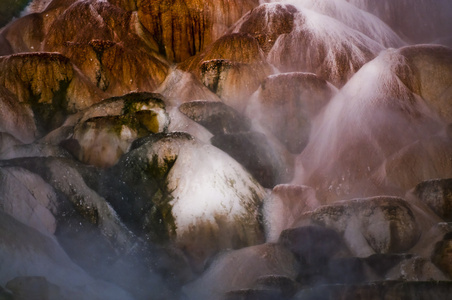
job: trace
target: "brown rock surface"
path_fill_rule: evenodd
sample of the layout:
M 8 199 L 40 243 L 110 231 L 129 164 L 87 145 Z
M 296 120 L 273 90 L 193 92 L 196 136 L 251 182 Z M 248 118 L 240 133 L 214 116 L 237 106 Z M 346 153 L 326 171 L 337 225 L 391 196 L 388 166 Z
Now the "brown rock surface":
M 71 6 L 54 21 L 51 28 L 45 38 L 43 48 L 50 51 L 58 51 L 69 57 L 98 87 L 114 95 L 121 95 L 133 90 L 138 91 L 153 91 L 162 83 L 168 72 L 168 63 L 161 57 L 157 53 L 158 48 L 150 35 L 144 32 L 135 13 L 127 12 L 106 2 L 88 1 L 81 1 Z
M 0 78 L 0 83 L 16 96 L 19 102 L 31 106 L 38 124 L 45 129 L 51 129 L 61 124 L 66 114 L 75 112 L 79 110 L 87 107 L 101 99 L 103 93 L 88 82 L 84 76 L 77 71 L 70 62 L 69 59 L 57 53 L 26 53 L 22 54 L 17 54 L 0 58 L 0 71 L 2 75 Z
M 240 112 L 244 110 L 250 95 L 256 90 L 265 78 L 274 71 L 266 61 L 263 52 L 260 48 L 259 43 L 250 34 L 229 34 L 222 37 L 216 41 L 203 52 L 178 65 L 181 69 L 193 72 L 210 90 L 214 92 L 227 104 Z
M 202 1 L 198 0 L 193 1 L 183 0 L 159 1 L 141 0 L 137 1 L 138 14 L 140 21 L 156 40 L 159 45 L 160 52 L 167 57 L 170 61 L 180 62 L 202 51 L 226 32 L 227 29 L 244 14 L 259 4 L 259 1 L 255 0 L 238 1 L 215 0 Z
M 263 51 L 267 54 L 273 46 L 279 36 L 283 34 L 288 34 L 294 29 L 294 14 L 298 11 L 293 5 L 285 5 L 277 3 L 279 4 L 263 4 L 252 10 L 240 19 L 230 30 L 230 32 L 237 33 L 248 33 L 254 37 L 258 42 Z

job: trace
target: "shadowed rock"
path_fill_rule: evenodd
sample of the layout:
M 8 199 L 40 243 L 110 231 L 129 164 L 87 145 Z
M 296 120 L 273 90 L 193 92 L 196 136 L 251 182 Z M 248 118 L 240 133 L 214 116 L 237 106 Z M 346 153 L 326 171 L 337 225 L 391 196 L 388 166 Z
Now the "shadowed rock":
M 277 184 L 283 182 L 288 177 L 283 158 L 274 150 L 264 134 L 257 132 L 242 132 L 238 133 L 218 134 L 211 138 L 211 143 L 228 154 L 248 170 L 253 176 L 263 187 L 272 188 Z
M 357 199 L 337 202 L 334 204 L 317 208 L 311 215 L 311 219 L 313 223 L 333 229 L 340 233 L 344 238 L 348 247 L 355 255 L 363 257 L 375 253 L 399 253 L 407 250 L 414 246 L 420 236 L 420 230 L 413 213 L 408 203 L 401 198 L 380 196 L 371 198 Z
M 431 255 L 431 260 L 448 278 L 452 278 L 452 260 L 451 256 L 452 242 L 452 234 L 448 233 L 448 234 L 444 235 L 443 239 L 435 244 L 435 247 Z
M 417 185 L 414 191 L 415 195 L 424 203 L 428 205 L 436 214 L 446 221 L 452 221 L 452 179 L 439 179 L 435 180 L 431 180 L 422 182 Z
M 407 282 L 403 281 L 389 281 L 385 282 L 378 282 L 365 284 L 347 285 L 324 285 L 304 290 L 298 293 L 293 299 L 298 300 L 318 300 L 316 299 L 329 300 L 366 299 L 373 300 L 396 299 L 446 299 L 452 291 L 452 286 L 451 282 L 445 281 Z
M 250 130 L 251 127 L 250 120 L 246 118 L 235 110 L 221 102 L 195 101 L 186 103 L 179 105 L 179 110 L 184 114 L 194 121 L 199 123 L 208 129 L 213 135 L 236 133 Z
M 279 239 L 279 243 L 291 251 L 297 259 L 300 265 L 298 279 L 303 285 L 318 283 L 326 280 L 329 273 L 329 265 L 334 258 L 346 255 L 348 251 L 338 233 L 331 229 L 314 226 L 306 226 L 302 227 L 287 229 L 282 232 Z
M 298 283 L 292 279 L 286 276 L 278 275 L 268 275 L 257 278 L 254 284 L 254 288 L 260 290 L 273 290 L 278 292 L 280 297 L 285 297 L 289 298 L 293 296 L 296 292 L 298 288 Z
M 38 295 L 33 292 L 49 292 L 49 287 L 59 286 L 66 299 L 77 299 L 88 298 L 95 299 L 101 295 L 107 295 L 111 299 L 133 299 L 127 292 L 111 284 L 95 280 L 91 277 L 70 259 L 55 239 L 21 223 L 7 214 L 0 212 L 0 247 L 2 264 L 7 264 L 9 268 L 2 268 L 0 275 L 0 283 L 13 291 L 14 296 L 23 297 L 17 299 L 29 299 Z M 37 281 L 27 276 L 43 276 Z M 20 276 L 26 276 L 21 279 L 14 279 Z M 33 286 L 33 282 L 38 284 Z
M 9 22 L 12 18 L 17 17 L 21 14 L 20 13 L 25 7 L 28 4 L 29 0 L 5 0 L 0 3 L 0 28 L 2 27 Z

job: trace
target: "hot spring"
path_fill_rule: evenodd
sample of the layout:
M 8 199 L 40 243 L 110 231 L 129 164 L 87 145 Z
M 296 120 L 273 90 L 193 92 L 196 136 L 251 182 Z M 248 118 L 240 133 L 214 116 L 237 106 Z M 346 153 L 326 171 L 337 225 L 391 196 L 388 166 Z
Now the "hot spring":
M 0 299 L 205 299 L 209 300 L 258 299 L 296 300 L 335 299 L 447 299 L 452 292 L 452 57 L 452 2 L 448 0 L 292 0 L 270 1 L 248 0 L 4 0 L 0 7 Z

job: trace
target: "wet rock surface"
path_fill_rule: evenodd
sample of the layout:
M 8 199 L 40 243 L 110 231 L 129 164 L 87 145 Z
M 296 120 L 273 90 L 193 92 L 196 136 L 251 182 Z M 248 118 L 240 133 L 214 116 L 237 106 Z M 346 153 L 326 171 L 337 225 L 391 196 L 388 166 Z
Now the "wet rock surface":
M 289 0 L 245 1 L 205 0 L 6 0 L 0 3 L 0 202 L 0 299 L 119 299 L 154 300 L 201 299 L 449 299 L 452 287 L 450 183 L 452 175 L 452 53 L 449 30 L 452 13 L 451 1 Z

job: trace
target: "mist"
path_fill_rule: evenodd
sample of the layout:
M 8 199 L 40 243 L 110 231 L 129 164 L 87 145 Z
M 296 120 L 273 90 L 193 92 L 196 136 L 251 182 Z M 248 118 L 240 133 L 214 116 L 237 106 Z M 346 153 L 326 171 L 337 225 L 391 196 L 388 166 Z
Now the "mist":
M 7 0 L 0 4 L 0 251 L 0 299 L 204 299 L 208 300 L 259 299 L 297 300 L 326 299 L 445 299 L 452 291 L 452 268 L 448 253 L 451 246 L 452 196 L 452 3 L 447 0 L 383 1 L 351 0 L 227 0 L 164 1 L 138 0 Z

